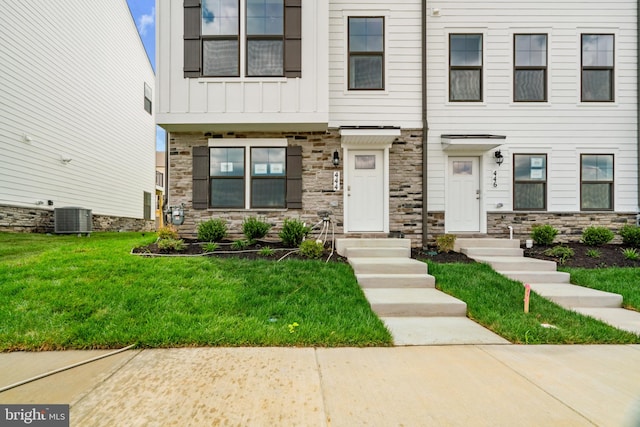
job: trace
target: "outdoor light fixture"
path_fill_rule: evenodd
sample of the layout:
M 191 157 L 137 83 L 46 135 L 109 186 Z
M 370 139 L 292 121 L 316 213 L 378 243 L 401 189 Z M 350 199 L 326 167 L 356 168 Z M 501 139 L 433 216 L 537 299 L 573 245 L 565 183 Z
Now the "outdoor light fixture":
M 499 166 L 503 163 L 504 159 L 503 155 L 502 155 L 500 150 L 498 150 L 494 152 L 494 157 L 495 161 Z
M 334 166 L 339 166 L 340 162 L 339 154 L 337 150 L 335 152 L 334 150 L 332 162 Z

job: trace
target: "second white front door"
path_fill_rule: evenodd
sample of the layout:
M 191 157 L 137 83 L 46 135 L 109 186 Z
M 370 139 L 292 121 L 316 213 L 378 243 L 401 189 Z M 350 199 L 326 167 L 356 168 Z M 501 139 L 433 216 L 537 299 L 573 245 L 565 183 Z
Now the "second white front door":
M 445 219 L 448 232 L 480 232 L 480 198 L 479 161 L 479 157 L 450 157 L 448 165 L 448 176 L 447 207 Z
M 384 232 L 384 161 L 383 150 L 350 150 L 348 157 L 348 181 L 346 190 L 347 194 L 348 212 L 347 228 L 349 232 Z

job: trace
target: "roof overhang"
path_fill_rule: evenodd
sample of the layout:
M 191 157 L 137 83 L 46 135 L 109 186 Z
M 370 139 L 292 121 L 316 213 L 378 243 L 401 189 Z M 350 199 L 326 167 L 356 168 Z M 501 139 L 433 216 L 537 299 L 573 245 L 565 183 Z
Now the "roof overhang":
M 340 128 L 341 142 L 342 144 L 351 145 L 391 145 L 397 138 L 401 136 L 401 132 L 400 128 L 392 127 L 357 127 L 353 128 L 347 127 Z
M 506 136 L 499 135 L 477 134 L 443 134 L 441 137 L 441 143 L 444 151 L 488 151 L 505 143 Z

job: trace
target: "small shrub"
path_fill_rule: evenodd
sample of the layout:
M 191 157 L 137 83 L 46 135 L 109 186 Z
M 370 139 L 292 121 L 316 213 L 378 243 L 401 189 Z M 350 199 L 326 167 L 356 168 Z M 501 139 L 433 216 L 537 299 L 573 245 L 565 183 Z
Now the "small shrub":
M 282 241 L 286 246 L 294 248 L 299 246 L 308 234 L 310 230 L 301 220 L 297 219 L 291 219 L 285 218 L 282 230 L 279 234 L 279 236 Z
M 234 241 L 231 245 L 231 248 L 234 250 L 242 250 L 246 249 L 249 245 L 250 243 L 249 241 L 244 239 Z
M 620 232 L 623 242 L 623 244 L 635 247 L 636 248 L 640 248 L 640 227 L 629 225 L 625 225 L 621 228 Z
M 545 255 L 557 258 L 560 264 L 564 264 L 567 260 L 575 255 L 574 250 L 566 246 L 559 245 L 552 248 L 548 249 L 544 252 Z
M 318 259 L 322 257 L 324 250 L 324 246 L 321 242 L 314 240 L 304 240 L 300 245 L 300 251 L 302 255 L 308 258 L 313 259 Z
M 179 238 L 177 230 L 174 226 L 170 225 L 160 227 L 157 232 L 159 240 L 168 239 L 173 239 L 175 240 Z
M 626 259 L 631 260 L 638 260 L 640 257 L 640 253 L 634 248 L 626 248 L 622 250 L 623 255 Z
M 546 224 L 544 225 L 533 225 L 532 229 L 531 236 L 535 243 L 542 245 L 551 245 L 559 231 L 550 225 Z
M 273 249 L 267 246 L 259 250 L 258 254 L 261 256 L 263 256 L 267 257 L 272 255 L 276 252 Z
M 204 248 L 205 252 L 213 252 L 217 250 L 219 246 L 218 243 L 213 242 L 209 242 L 203 245 L 203 250 Z
M 438 252 L 443 252 L 448 253 L 453 251 L 456 238 L 456 236 L 451 234 L 445 234 L 436 237 L 436 244 Z
M 244 220 L 242 226 L 242 230 L 246 238 L 250 241 L 255 241 L 253 240 L 264 238 L 268 232 L 271 228 L 271 225 L 257 217 L 249 217 Z
M 227 234 L 227 224 L 223 219 L 217 218 L 201 222 L 198 226 L 197 233 L 198 231 L 198 240 L 206 242 L 218 242 L 224 238 Z
M 600 246 L 610 242 L 614 237 L 614 233 L 608 229 L 604 227 L 590 226 L 583 231 L 582 238 L 583 243 L 589 246 Z
M 158 248 L 163 251 L 175 251 L 179 252 L 185 250 L 185 242 L 181 239 L 166 238 L 158 241 Z
M 601 254 L 599 250 L 595 249 L 589 249 L 586 251 L 586 255 L 591 258 L 596 258 L 594 259 L 600 258 Z

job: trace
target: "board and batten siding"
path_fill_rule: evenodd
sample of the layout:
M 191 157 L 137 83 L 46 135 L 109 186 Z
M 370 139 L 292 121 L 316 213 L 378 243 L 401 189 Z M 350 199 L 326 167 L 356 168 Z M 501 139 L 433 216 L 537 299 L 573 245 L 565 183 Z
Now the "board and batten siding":
M 226 78 L 204 77 L 184 78 L 184 14 L 182 1 L 168 0 L 157 0 L 157 50 L 158 72 L 157 89 L 159 97 L 157 116 L 158 124 L 171 131 L 250 130 L 324 130 L 328 122 L 328 47 L 326 30 L 328 19 L 328 0 L 304 1 L 302 7 L 302 78 L 268 77 L 234 77 Z M 244 48 L 241 48 L 241 70 L 244 63 Z M 244 27 L 242 22 L 240 33 Z
M 445 210 L 446 155 L 441 146 L 441 134 L 493 134 L 506 136 L 505 144 L 500 147 L 506 161 L 499 167 L 494 163 L 492 149 L 484 154 L 481 181 L 484 211 L 512 211 L 512 159 L 514 153 L 547 153 L 547 212 L 580 212 L 580 153 L 615 154 L 614 210 L 618 212 L 636 212 L 638 208 L 637 183 L 637 103 L 636 2 L 629 0 L 606 2 L 592 0 L 568 1 L 492 1 L 468 0 L 438 3 L 439 16 L 429 15 L 427 27 L 428 67 L 427 74 L 429 134 L 428 141 L 428 210 L 433 211 Z M 483 102 L 471 103 L 448 102 L 448 36 L 452 33 L 483 33 Z M 548 102 L 537 103 L 513 102 L 513 36 L 517 33 L 548 33 Z M 581 33 L 615 34 L 615 102 L 585 103 L 580 102 Z M 493 187 L 493 171 L 497 171 L 497 187 Z
M 332 0 L 330 4 L 329 37 L 329 61 L 330 127 L 351 126 L 399 126 L 403 128 L 422 129 L 421 102 L 421 81 L 422 77 L 421 46 L 421 2 L 415 0 L 399 2 L 391 2 L 379 0 L 360 1 Z M 358 90 L 348 90 L 348 33 L 347 22 L 349 16 L 381 16 L 385 18 L 385 89 L 368 91 Z
M 0 170 L 0 205 L 35 207 L 52 199 L 55 207 L 76 206 L 91 209 L 94 214 L 143 219 L 144 192 L 155 193 L 155 118 L 144 110 L 144 84 L 154 87 L 155 77 L 125 0 L 98 2 L 72 2 L 58 1 L 4 2 L 0 16 L 0 144 L 4 164 Z M 73 159 L 67 164 L 62 163 L 62 158 Z

